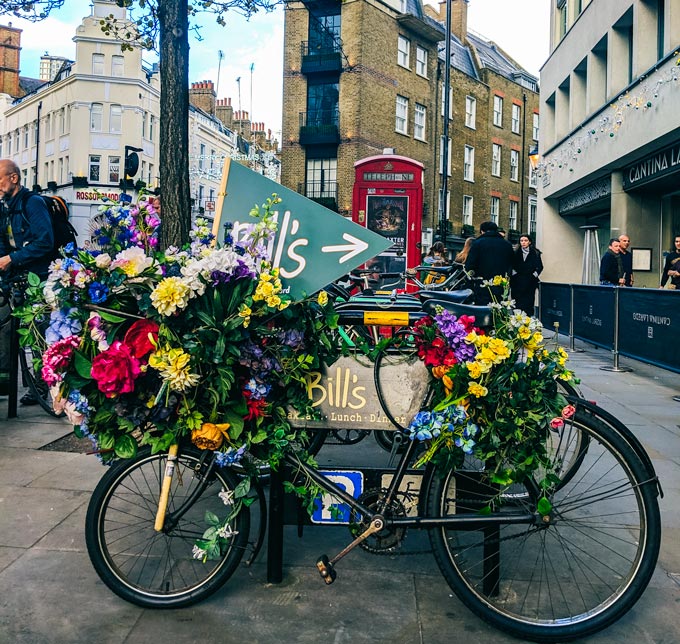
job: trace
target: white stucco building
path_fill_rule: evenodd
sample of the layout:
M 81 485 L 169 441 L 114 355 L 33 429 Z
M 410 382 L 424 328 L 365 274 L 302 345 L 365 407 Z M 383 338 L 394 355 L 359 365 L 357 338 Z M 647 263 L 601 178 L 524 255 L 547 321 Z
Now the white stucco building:
M 538 246 L 544 251 L 545 270 L 542 276 L 546 281 L 581 282 L 584 236 L 583 226 L 597 226 L 601 250 L 606 248 L 609 237 L 629 234 L 635 254 L 635 286 L 658 286 L 664 251 L 672 245 L 673 235 L 680 233 L 680 69 L 677 65 L 680 40 L 680 0 L 551 0 L 551 55 L 541 70 L 540 85 L 541 115 Z

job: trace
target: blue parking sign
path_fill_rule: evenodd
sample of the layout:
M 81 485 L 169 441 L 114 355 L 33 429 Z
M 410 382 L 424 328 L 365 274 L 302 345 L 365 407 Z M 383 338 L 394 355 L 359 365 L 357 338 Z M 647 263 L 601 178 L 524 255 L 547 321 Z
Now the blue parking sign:
M 330 494 L 324 491 L 315 499 L 315 509 L 311 517 L 312 523 L 321 524 L 350 524 L 350 509 L 347 504 L 341 502 Z M 364 483 L 364 477 L 362 471 L 340 470 L 320 470 L 321 474 L 329 479 L 356 499 L 363 493 Z

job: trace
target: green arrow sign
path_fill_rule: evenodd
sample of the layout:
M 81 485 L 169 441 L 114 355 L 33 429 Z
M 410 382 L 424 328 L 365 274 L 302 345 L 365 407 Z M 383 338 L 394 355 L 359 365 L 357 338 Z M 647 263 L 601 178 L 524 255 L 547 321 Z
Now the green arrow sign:
M 295 298 L 311 294 L 390 247 L 393 243 L 384 237 L 352 222 L 344 217 L 228 158 L 224 166 L 220 196 L 217 203 L 213 230 L 219 240 L 223 239 L 225 222 L 231 222 L 234 227 L 231 233 L 238 242 L 241 227 L 257 221 L 248 214 L 255 205 L 261 206 L 275 192 L 281 199 L 275 215 L 279 228 L 269 251 L 273 265 L 279 268 L 281 280 Z

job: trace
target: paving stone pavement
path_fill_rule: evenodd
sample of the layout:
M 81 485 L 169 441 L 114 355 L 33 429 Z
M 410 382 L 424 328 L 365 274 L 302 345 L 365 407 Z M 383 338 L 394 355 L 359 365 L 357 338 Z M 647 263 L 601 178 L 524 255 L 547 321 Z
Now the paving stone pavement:
M 7 420 L 7 397 L 0 398 L 0 642 L 10 644 L 139 644 L 163 641 L 182 643 L 333 643 L 450 644 L 458 642 L 510 643 L 519 641 L 486 625 L 454 598 L 429 553 L 406 556 L 374 556 L 357 549 L 340 562 L 337 582 L 326 588 L 313 565 L 321 553 L 336 554 L 350 539 L 344 527 L 306 527 L 300 539 L 295 527 L 284 528 L 284 575 L 282 584 L 267 584 L 266 552 L 251 567 L 241 566 L 231 580 L 208 600 L 188 609 L 157 611 L 139 608 L 118 598 L 98 579 L 87 556 L 83 527 L 89 496 L 104 471 L 95 457 L 80 453 L 39 449 L 71 432 L 65 421 L 49 417 L 37 408 L 19 408 L 19 418 Z M 661 554 L 652 582 L 634 609 L 606 631 L 581 641 L 596 644 L 632 642 L 675 644 L 680 641 L 680 483 L 680 404 L 671 399 L 680 392 L 680 375 L 622 357 L 621 364 L 635 370 L 622 374 L 599 369 L 612 363 L 611 352 L 578 343 L 586 351 L 570 353 L 585 396 L 621 418 L 640 439 L 653 460 L 666 494 L 660 501 L 663 527 Z M 361 460 L 376 464 L 387 456 L 370 437 L 354 447 L 326 446 L 318 456 L 322 466 Z M 425 534 L 410 533 L 405 549 L 418 552 L 429 548 Z

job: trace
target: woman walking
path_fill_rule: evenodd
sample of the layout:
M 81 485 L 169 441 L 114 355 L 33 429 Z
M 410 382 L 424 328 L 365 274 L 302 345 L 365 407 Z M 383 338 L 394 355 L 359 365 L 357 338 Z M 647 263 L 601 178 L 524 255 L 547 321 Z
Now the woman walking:
M 528 234 L 522 234 L 519 241 L 519 245 L 514 254 L 512 274 L 510 282 L 511 288 L 511 294 L 516 304 L 516 308 L 520 309 L 529 315 L 534 315 L 535 292 L 539 282 L 539 276 L 543 269 L 540 251 L 534 247 L 531 239 Z

